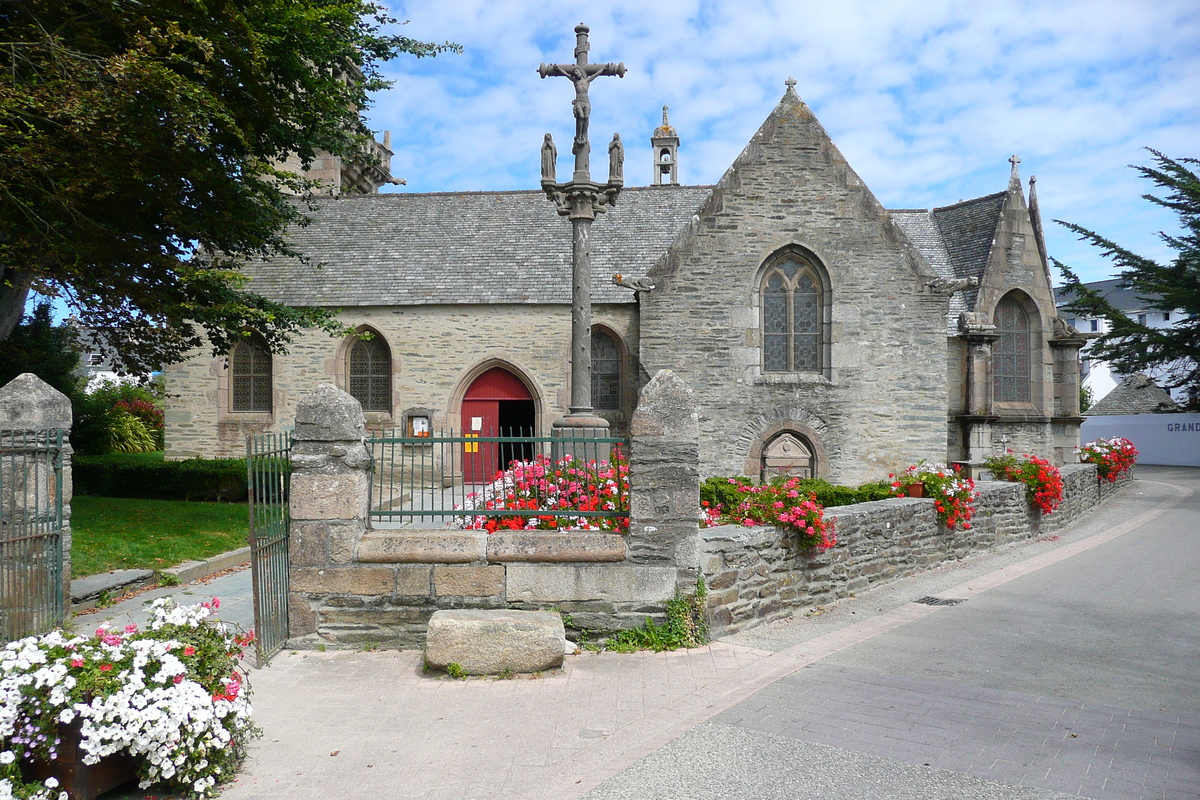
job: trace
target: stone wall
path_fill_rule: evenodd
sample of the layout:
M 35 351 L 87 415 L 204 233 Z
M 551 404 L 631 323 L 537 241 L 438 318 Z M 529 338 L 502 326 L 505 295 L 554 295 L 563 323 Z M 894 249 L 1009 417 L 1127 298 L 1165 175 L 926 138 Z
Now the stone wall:
M 422 646 L 429 617 L 440 608 L 558 610 L 571 615 L 577 628 L 608 631 L 641 625 L 648 615 L 661 618 L 676 588 L 690 585 L 696 579 L 699 505 L 695 407 L 689 389 L 667 370 L 648 381 L 631 424 L 630 467 L 636 486 L 628 535 L 589 531 L 487 533 L 480 531 L 369 528 L 369 457 L 363 444 L 364 422 L 359 402 L 330 384 L 321 387 L 299 403 L 295 427 L 292 472 L 289 613 L 290 635 L 296 644 L 325 642 L 355 644 L 369 641 L 390 646 Z
M 898 498 L 828 509 L 827 514 L 836 518 L 837 547 L 819 554 L 800 548 L 788 532 L 774 527 L 746 528 L 729 524 L 700 531 L 700 562 L 710 591 L 709 606 L 713 633 L 720 636 L 790 615 L 798 609 L 832 602 L 880 583 L 918 573 L 944 561 L 960 559 L 969 553 L 1054 532 L 1090 513 L 1098 505 L 1129 484 L 1129 476 L 1117 483 L 1099 482 L 1093 464 L 1063 466 L 1064 502 L 1051 515 L 1043 516 L 1028 505 L 1023 484 L 990 481 L 977 483 L 980 493 L 971 530 L 950 532 L 938 521 L 931 499 Z
M 442 608 L 557 610 L 571 615 L 575 628 L 606 632 L 640 625 L 648 615 L 662 619 L 667 601 L 676 591 L 688 591 L 702 570 L 710 590 L 709 601 L 714 633 L 730 632 L 835 599 L 981 549 L 1053 531 L 1089 512 L 1122 485 L 1098 483 L 1093 465 L 1065 466 L 1066 500 L 1054 514 L 1042 518 L 1028 507 L 1023 484 L 983 482 L 972 530 L 950 533 L 938 522 L 930 499 L 893 499 L 833 509 L 839 544 L 828 552 L 813 555 L 779 529 L 730 526 L 699 530 L 699 421 L 693 393 L 677 375 L 664 369 L 646 384 L 630 426 L 631 516 L 628 534 L 579 531 L 496 532 L 369 527 L 370 459 L 363 442 L 365 425 L 359 402 L 330 384 L 321 387 L 298 404 L 291 489 L 290 624 L 294 647 L 325 642 L 348 645 L 366 642 L 403 647 L 422 646 L 429 617 Z
M 434 429 L 458 425 L 461 400 L 473 377 L 490 366 L 503 366 L 518 375 L 529 388 L 534 401 L 539 435 L 548 435 L 550 422 L 567 410 L 569 395 L 570 306 L 537 306 L 535 314 L 529 306 L 487 305 L 485 315 L 478 306 L 367 307 L 344 310 L 338 319 L 349 327 L 370 329 L 389 347 L 392 358 L 392 412 L 372 412 L 365 415 L 368 430 L 402 426 L 406 409 L 430 409 Z M 273 357 L 273 410 L 269 413 L 236 413 L 229 411 L 229 373 L 225 360 L 199 351 L 180 364 L 168 366 L 164 374 L 170 394 L 165 413 L 166 458 L 245 456 L 245 436 L 288 429 L 301 399 L 318 384 L 329 383 L 346 390 L 348 341 L 313 331 L 300 333 L 286 354 Z M 638 326 L 635 306 L 596 304 L 592 321 L 618 337 L 622 354 L 623 412 L 604 413 L 616 430 L 625 431 L 638 391 L 635 356 L 638 348 Z

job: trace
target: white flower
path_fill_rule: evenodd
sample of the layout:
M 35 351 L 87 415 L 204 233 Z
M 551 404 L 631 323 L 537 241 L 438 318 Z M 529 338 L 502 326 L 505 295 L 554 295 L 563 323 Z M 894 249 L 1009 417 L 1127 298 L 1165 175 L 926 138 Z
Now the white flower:
M 15 760 L 15 752 L 8 750 L 0 751 L 0 764 L 12 764 Z

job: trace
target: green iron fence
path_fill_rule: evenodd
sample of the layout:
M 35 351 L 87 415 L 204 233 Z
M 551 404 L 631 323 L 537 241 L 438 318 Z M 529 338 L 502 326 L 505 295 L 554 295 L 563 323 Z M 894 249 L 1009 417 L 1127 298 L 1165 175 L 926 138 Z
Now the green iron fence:
M 372 523 L 448 527 L 485 527 L 488 520 L 509 520 L 505 527 L 537 517 L 545 527 L 599 526 L 608 529 L 624 529 L 628 523 L 628 438 L 611 436 L 607 430 L 578 429 L 574 436 L 538 437 L 511 430 L 507 435 L 487 436 L 450 432 L 427 436 L 398 435 L 395 431 L 374 433 L 366 440 L 373 459 L 370 511 Z
M 292 440 L 290 433 L 269 433 L 247 438 L 247 467 L 249 506 L 249 538 L 251 557 L 257 656 L 259 666 L 263 665 L 284 646 L 289 636 L 288 618 L 289 566 L 289 490 Z
M 6 641 L 46 631 L 62 624 L 65 613 L 65 590 L 63 526 L 63 470 L 65 435 L 63 430 L 23 431 L 0 431 L 0 633 Z

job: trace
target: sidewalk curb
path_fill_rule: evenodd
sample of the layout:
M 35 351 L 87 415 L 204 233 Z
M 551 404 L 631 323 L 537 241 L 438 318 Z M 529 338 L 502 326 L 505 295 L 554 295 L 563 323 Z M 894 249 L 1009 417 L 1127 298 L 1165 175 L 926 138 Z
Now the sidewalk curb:
M 118 570 L 73 580 L 71 584 L 71 611 L 75 613 L 96 607 L 96 603 L 102 594 L 117 596 L 133 591 L 154 587 L 156 582 L 154 570 Z M 158 571 L 164 575 L 174 575 L 181 586 L 217 573 L 250 562 L 250 550 L 249 546 L 219 554 L 202 561 L 189 561 Z

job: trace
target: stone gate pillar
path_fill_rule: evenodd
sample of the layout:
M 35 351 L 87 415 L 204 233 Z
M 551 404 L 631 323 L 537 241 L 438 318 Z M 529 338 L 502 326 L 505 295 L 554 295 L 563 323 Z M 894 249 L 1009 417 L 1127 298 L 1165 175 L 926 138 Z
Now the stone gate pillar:
M 55 455 L 42 447 L 45 442 L 36 432 L 64 430 L 61 464 L 62 469 L 61 572 L 63 610 L 69 606 L 70 591 L 72 533 L 70 524 L 73 489 L 69 435 L 72 424 L 72 407 L 69 398 L 32 373 L 22 373 L 0 389 L 0 429 L 6 454 L 0 461 L 0 486 L 3 490 L 0 506 L 0 539 L 8 539 L 10 530 L 20 537 L 27 532 L 26 523 L 32 519 L 49 519 L 58 499 L 53 462 Z M 11 621 L 15 632 L 23 625 L 14 617 Z M 9 580 L 10 576 L 0 574 L 0 580 Z M 12 552 L 5 551 L 5 558 L 12 558 Z M 19 635 L 34 631 L 30 628 Z
M 665 566 L 673 563 L 679 570 L 678 584 L 685 589 L 694 582 L 698 568 L 699 508 L 699 433 L 698 418 L 693 392 L 672 370 L 660 370 L 643 388 L 630 424 L 631 521 L 627 542 L 627 557 L 629 562 Z
M 370 456 L 365 443 L 364 416 L 359 401 L 333 386 L 324 383 L 300 401 L 296 413 L 289 501 L 291 520 L 289 546 L 290 578 L 289 619 L 290 637 L 301 637 L 317 631 L 316 601 L 325 594 L 350 592 L 361 575 L 352 565 L 356 548 L 367 527 L 369 512 Z

